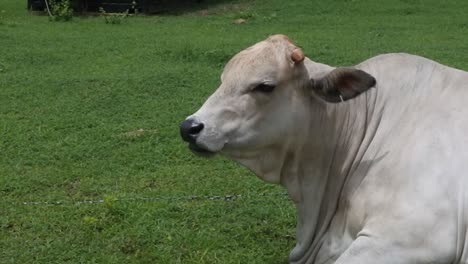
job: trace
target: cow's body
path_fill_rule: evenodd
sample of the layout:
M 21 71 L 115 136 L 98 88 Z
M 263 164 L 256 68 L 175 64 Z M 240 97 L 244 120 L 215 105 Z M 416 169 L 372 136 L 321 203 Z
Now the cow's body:
M 345 103 L 328 105 L 328 118 L 323 118 L 324 123 L 332 123 L 324 126 L 338 126 L 335 134 L 332 129 L 327 129 L 333 138 L 324 141 L 338 142 L 341 133 L 344 141 L 351 141 L 345 151 L 335 154 L 331 166 L 317 173 L 330 175 L 332 187 L 343 186 L 333 197 L 339 196 L 337 210 L 330 208 L 330 221 L 322 220 L 324 224 L 313 230 L 298 230 L 298 238 L 305 237 L 305 242 L 299 241 L 291 260 L 295 263 L 334 263 L 358 237 L 363 240 L 375 237 L 386 239 L 388 244 L 382 246 L 383 252 L 377 252 L 383 259 L 377 261 L 373 255 L 371 263 L 398 263 L 398 255 L 403 255 L 412 260 L 406 263 L 467 263 L 466 241 L 468 222 L 468 73 L 450 68 L 420 57 L 404 54 L 388 54 L 373 58 L 357 66 L 377 78 L 377 86 L 365 94 Z M 311 76 L 316 74 L 318 65 L 306 59 Z M 314 204 L 312 197 L 300 203 L 299 207 Z M 296 188 L 306 193 L 311 189 L 303 187 L 303 183 Z M 353 262 L 348 260 L 338 263 L 368 263 L 361 260 Z M 313 219 L 304 214 L 304 222 Z M 311 207 L 304 210 L 318 210 Z
M 395 263 L 409 264 L 422 263 L 467 264 L 468 257 L 468 73 L 444 66 L 424 58 L 406 54 L 388 54 L 375 57 L 356 66 L 351 70 L 340 70 L 304 59 L 292 43 L 285 36 L 275 36 L 237 55 L 226 67 L 221 87 L 207 101 L 202 108 L 182 125 L 182 134 L 196 153 L 219 152 L 246 166 L 267 182 L 285 185 L 298 210 L 297 244 L 289 256 L 290 263 L 386 264 Z M 274 83 L 274 90 L 258 84 L 249 74 L 256 76 L 267 84 Z M 282 53 L 291 54 L 291 61 L 283 62 Z M 246 61 L 254 65 L 251 70 L 243 69 Z M 347 102 L 336 103 L 338 98 L 344 98 Z M 253 61 L 250 57 L 259 58 L 260 62 Z M 269 65 L 257 71 L 261 65 Z M 324 97 L 330 104 L 318 98 Z

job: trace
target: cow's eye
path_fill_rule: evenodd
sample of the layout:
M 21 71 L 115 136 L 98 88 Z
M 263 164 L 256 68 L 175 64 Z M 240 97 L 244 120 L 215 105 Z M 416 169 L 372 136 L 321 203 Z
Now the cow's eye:
M 254 92 L 269 93 L 273 92 L 274 88 L 275 90 L 275 85 L 263 83 L 262 83 L 258 85 L 253 89 Z

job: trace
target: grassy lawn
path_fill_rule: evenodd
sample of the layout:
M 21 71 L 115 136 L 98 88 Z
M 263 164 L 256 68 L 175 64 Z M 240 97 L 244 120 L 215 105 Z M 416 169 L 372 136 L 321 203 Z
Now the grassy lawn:
M 217 86 L 224 63 L 238 51 L 275 33 L 288 34 L 315 61 L 336 65 L 350 65 L 380 53 L 405 52 L 418 54 L 468 71 L 468 1 L 404 0 L 375 1 L 371 0 L 301 1 L 268 0 L 242 1 L 205 1 L 204 6 L 173 15 L 130 17 L 118 25 L 106 24 L 102 17 L 75 17 L 70 23 L 50 22 L 47 17 L 31 15 L 25 10 L 26 0 L 0 0 L 0 263 L 286 263 L 289 251 L 294 245 L 295 213 L 292 204 L 283 196 L 281 188 L 263 183 L 250 172 L 223 158 L 206 160 L 193 156 L 179 138 L 178 125 L 189 114 L 195 111 Z M 189 200 L 177 197 L 242 194 L 236 201 L 199 199 Z M 22 204 L 30 201 L 62 201 L 60 205 Z M 237 26 L 231 22 L 240 17 L 248 22 Z M 105 199 L 102 203 L 76 203 L 81 201 Z M 140 198 L 167 196 L 175 198 L 146 200 Z

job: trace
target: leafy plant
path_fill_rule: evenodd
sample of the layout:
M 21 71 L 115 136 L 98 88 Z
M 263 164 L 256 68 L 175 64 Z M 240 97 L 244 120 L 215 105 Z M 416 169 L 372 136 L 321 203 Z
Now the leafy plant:
M 68 21 L 72 19 L 73 15 L 73 10 L 71 6 L 70 0 L 47 0 L 49 4 L 50 11 L 50 15 L 51 15 L 50 19 L 54 21 Z
M 99 11 L 104 18 L 105 23 L 108 24 L 121 24 L 124 19 L 128 16 L 129 12 L 128 8 L 125 12 L 121 13 L 108 13 L 101 7 L 100 6 Z
M 115 208 L 115 204 L 118 200 L 117 197 L 110 195 L 106 195 L 104 198 L 103 202 L 104 206 L 110 210 Z

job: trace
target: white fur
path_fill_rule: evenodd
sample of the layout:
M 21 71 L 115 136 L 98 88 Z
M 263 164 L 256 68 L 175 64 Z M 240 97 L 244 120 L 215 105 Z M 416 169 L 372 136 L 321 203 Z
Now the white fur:
M 227 65 L 222 77 L 222 84 L 197 112 L 191 116 L 206 125 L 196 142 L 201 146 L 227 156 L 249 168 L 265 181 L 283 184 L 298 209 L 297 244 L 290 254 L 289 263 L 387 264 L 442 263 L 467 264 L 468 260 L 467 252 L 468 200 L 468 73 L 444 66 L 424 58 L 406 54 L 391 54 L 374 57 L 356 66 L 375 77 L 378 86 L 349 101 L 337 104 L 326 103 L 316 98 L 308 88 L 308 79 L 322 77 L 334 68 L 307 59 L 303 63 L 295 64 L 288 57 L 295 47 L 283 36 L 274 36 L 238 54 Z M 278 85 L 272 94 L 251 93 L 252 86 L 264 80 Z

